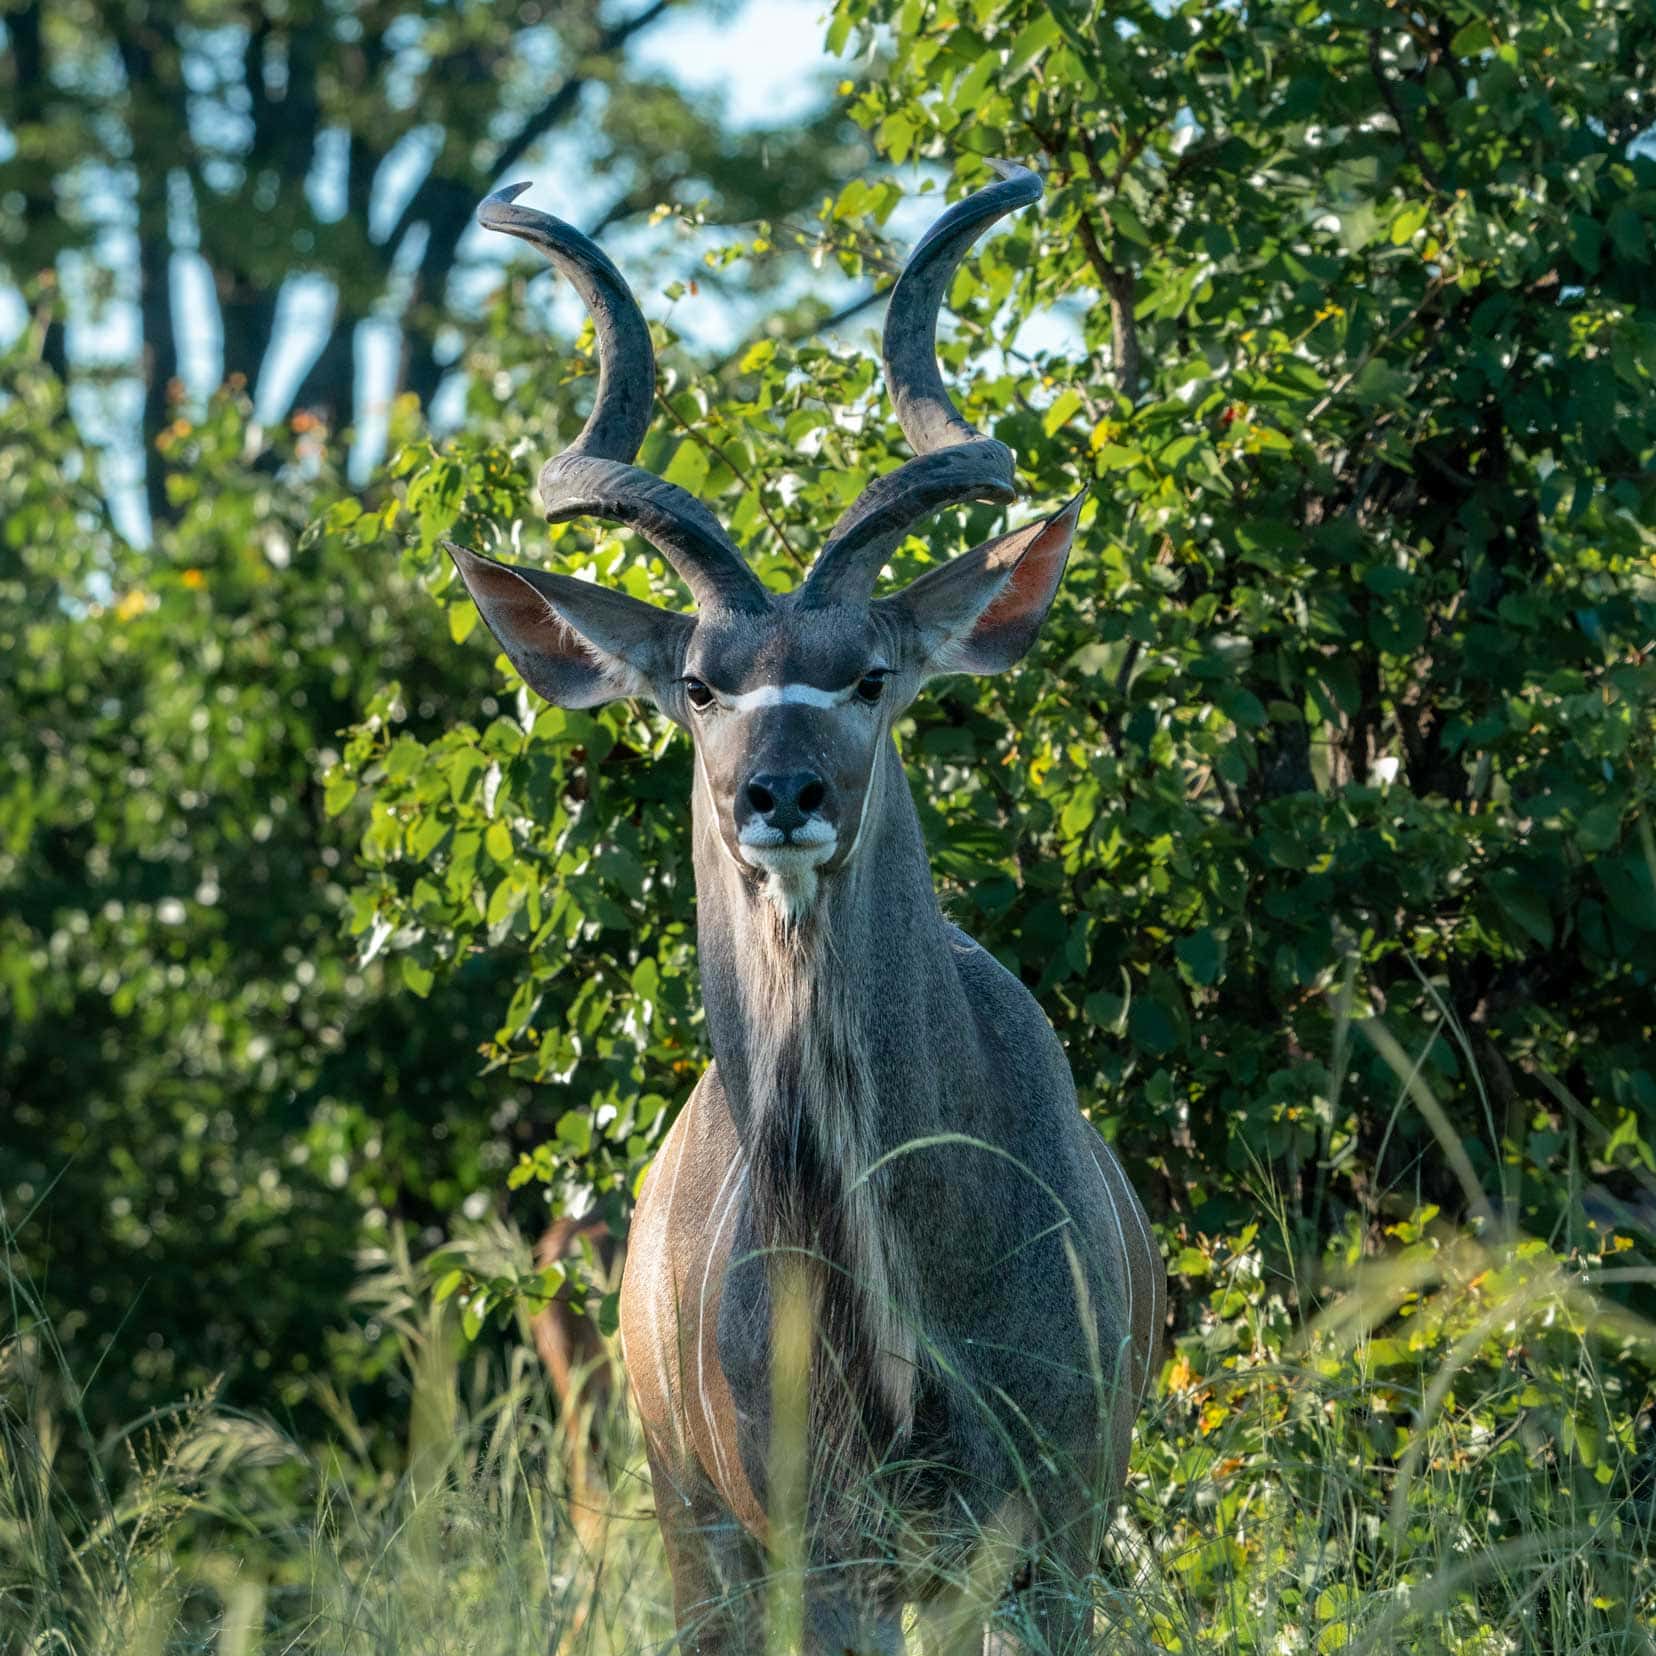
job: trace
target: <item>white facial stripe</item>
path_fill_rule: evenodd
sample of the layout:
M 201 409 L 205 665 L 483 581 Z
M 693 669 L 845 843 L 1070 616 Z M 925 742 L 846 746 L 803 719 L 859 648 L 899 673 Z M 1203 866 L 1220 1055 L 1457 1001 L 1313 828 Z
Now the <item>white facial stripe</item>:
M 693 749 L 695 756 L 697 777 L 705 793 L 709 819 L 709 828 L 729 861 L 740 871 L 743 865 L 726 842 L 719 818 L 717 803 L 706 769 L 700 745 L 693 741 Z
M 855 684 L 834 692 L 800 682 L 776 685 L 763 685 L 739 694 L 718 696 L 722 705 L 733 712 L 744 713 L 763 708 L 784 705 L 800 705 L 821 708 L 835 707 L 848 701 L 854 692 Z
M 856 831 L 845 860 L 845 866 L 849 866 L 855 859 L 867 819 L 869 798 L 876 786 L 879 775 L 881 752 L 884 745 L 883 740 L 876 740 L 867 780 L 862 794 Z

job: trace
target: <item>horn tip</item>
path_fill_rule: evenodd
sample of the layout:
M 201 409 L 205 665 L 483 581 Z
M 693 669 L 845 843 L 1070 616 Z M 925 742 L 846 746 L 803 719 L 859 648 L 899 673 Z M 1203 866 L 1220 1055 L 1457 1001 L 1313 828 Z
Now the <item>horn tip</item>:
M 1020 205 L 1040 199 L 1044 193 L 1044 183 L 1038 173 L 1021 163 L 994 157 L 986 157 L 987 164 L 1003 181 L 1020 184 L 1022 198 Z
M 477 218 L 486 228 L 502 228 L 507 216 L 504 210 L 510 208 L 517 199 L 531 187 L 531 182 L 526 180 L 502 187 L 488 195 L 477 209 Z

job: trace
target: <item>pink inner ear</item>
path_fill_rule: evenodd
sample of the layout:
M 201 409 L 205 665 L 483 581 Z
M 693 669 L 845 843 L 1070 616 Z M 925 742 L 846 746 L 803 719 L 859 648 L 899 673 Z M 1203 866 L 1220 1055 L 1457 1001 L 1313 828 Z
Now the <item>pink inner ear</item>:
M 991 635 L 1006 627 L 1044 615 L 1061 576 L 1078 513 L 1073 508 L 1027 531 L 1031 536 L 1006 585 L 973 626 L 973 636 Z M 1006 548 L 1016 556 L 1016 542 Z

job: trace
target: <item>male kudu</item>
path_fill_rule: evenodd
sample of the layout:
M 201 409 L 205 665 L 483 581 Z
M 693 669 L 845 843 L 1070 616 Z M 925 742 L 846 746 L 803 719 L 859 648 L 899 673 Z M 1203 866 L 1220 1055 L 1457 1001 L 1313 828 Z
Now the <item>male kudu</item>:
M 702 980 L 713 1058 L 651 1169 L 633 1224 L 621 1306 L 624 1352 L 644 1427 L 684 1650 L 718 1652 L 760 1649 L 771 1487 L 773 1304 L 806 1304 L 813 1333 L 805 1399 L 804 1647 L 825 1653 L 900 1650 L 902 1605 L 915 1599 L 933 1648 L 981 1649 L 984 1621 L 961 1596 L 967 1577 L 1018 1594 L 1017 1626 L 1041 1648 L 1079 1649 L 1093 1625 L 1087 1583 L 1155 1358 L 1165 1280 L 1144 1213 L 1108 1148 L 1081 1116 L 1062 1046 L 1026 987 L 942 915 L 891 727 L 933 675 L 1010 669 L 1032 645 L 1059 583 L 1081 504 L 988 541 L 885 598 L 872 595 L 882 564 L 927 513 L 967 501 L 1013 499 L 1013 455 L 966 424 L 947 398 L 935 360 L 936 315 L 954 268 L 984 227 L 1042 193 L 1030 171 L 1002 167 L 1002 179 L 948 209 L 921 242 L 892 293 L 883 341 L 887 382 L 915 458 L 873 482 L 839 522 L 797 591 L 767 591 L 702 503 L 633 465 L 652 408 L 654 363 L 647 327 L 623 279 L 596 245 L 560 221 L 514 204 L 522 185 L 489 198 L 481 222 L 535 244 L 576 287 L 594 319 L 600 368 L 595 408 L 575 443 L 543 469 L 539 488 L 551 522 L 588 514 L 629 525 L 664 553 L 694 595 L 696 615 L 672 614 L 595 585 L 450 549 L 488 627 L 529 685 L 566 708 L 643 694 L 689 732 L 694 746 L 693 835 Z

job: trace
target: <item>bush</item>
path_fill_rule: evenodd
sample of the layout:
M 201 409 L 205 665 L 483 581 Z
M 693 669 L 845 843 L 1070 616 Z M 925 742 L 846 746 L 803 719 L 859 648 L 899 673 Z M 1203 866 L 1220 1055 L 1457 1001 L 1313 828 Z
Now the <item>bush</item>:
M 262 445 L 244 398 L 226 392 L 198 423 L 179 416 L 168 437 L 181 516 L 147 552 L 121 543 L 98 501 L 91 458 L 63 417 L 62 392 L 52 375 L 14 356 L 0 373 L 0 1027 L 0 1209 L 78 1373 L 98 1378 L 83 1407 L 100 1432 L 222 1378 L 225 1400 L 307 1411 L 318 1374 L 349 1386 L 382 1365 L 343 1311 L 360 1246 L 383 1237 L 390 1216 L 433 1228 L 504 1177 L 512 1132 L 539 1136 L 531 1097 L 480 1083 L 476 1056 L 497 974 L 481 960 L 422 1008 L 340 936 L 357 823 L 329 818 L 321 777 L 347 724 L 388 674 L 422 683 L 410 727 L 435 737 L 453 704 L 484 692 L 487 666 L 454 650 L 424 596 L 388 568 L 304 527 L 327 504 L 336 524 L 352 509 L 323 432 L 280 433 Z

